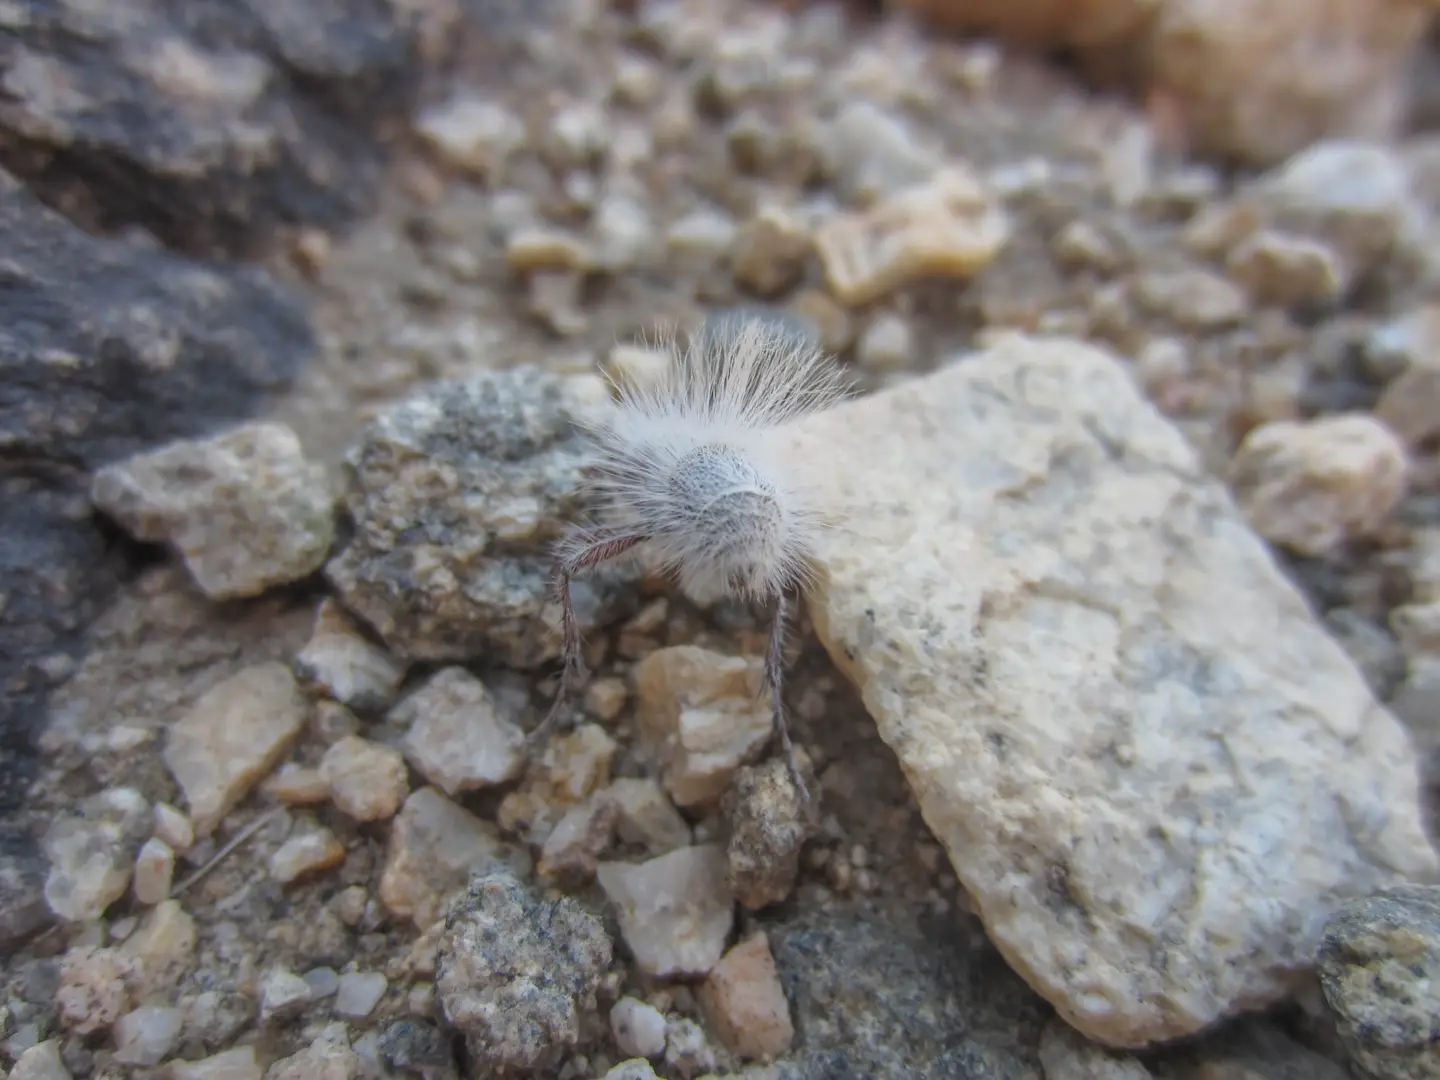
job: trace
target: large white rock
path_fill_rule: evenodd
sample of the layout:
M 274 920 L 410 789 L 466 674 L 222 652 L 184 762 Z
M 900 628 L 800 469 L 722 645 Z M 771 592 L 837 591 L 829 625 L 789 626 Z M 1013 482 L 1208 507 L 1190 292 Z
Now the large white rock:
M 1018 972 L 1076 1028 L 1107 1045 L 1131 1048 L 1192 1033 L 1224 1016 L 1284 997 L 1296 972 L 1310 968 L 1326 917 L 1340 899 L 1438 869 L 1422 830 L 1414 752 L 1398 722 L 1373 699 L 1356 667 L 1321 628 L 1220 484 L 1206 475 L 1180 433 L 1139 396 L 1119 362 L 1080 342 L 1014 337 L 931 376 L 807 420 L 795 435 L 834 475 L 846 525 L 825 538 L 811 610 L 828 652 L 856 683 L 995 942 Z

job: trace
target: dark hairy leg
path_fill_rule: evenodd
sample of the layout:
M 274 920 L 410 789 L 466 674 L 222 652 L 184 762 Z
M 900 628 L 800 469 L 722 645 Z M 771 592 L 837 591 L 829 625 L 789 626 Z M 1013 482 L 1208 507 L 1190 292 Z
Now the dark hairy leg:
M 532 747 L 547 740 L 556 730 L 569 699 L 584 680 L 587 674 L 578 622 L 575 615 L 571 591 L 571 580 L 585 570 L 620 556 L 645 540 L 644 536 L 624 535 L 583 538 L 567 546 L 557 560 L 551 587 L 559 597 L 562 608 L 562 671 L 559 686 L 547 716 L 527 737 L 527 744 Z
M 789 601 L 785 593 L 781 592 L 777 599 L 764 666 L 764 680 L 770 691 L 774 726 L 791 773 L 803 803 L 809 803 L 810 797 L 800 769 L 798 759 L 791 739 L 783 695 L 784 663 L 783 651 L 789 611 Z

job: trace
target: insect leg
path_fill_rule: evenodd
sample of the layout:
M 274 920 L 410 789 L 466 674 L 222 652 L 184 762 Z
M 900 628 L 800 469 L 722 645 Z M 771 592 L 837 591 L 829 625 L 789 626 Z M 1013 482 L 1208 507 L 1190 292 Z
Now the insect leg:
M 770 690 L 773 720 L 788 766 L 803 802 L 808 803 L 810 798 L 790 735 L 783 694 L 784 664 L 783 650 L 790 604 L 783 590 L 777 598 L 764 666 L 764 679 Z
M 553 573 L 551 587 L 558 596 L 562 609 L 562 670 L 559 686 L 547 716 L 527 737 L 527 743 L 532 747 L 548 739 L 558 726 L 560 717 L 574 691 L 584 680 L 587 674 L 579 625 L 575 615 L 571 590 L 572 578 L 587 569 L 620 556 L 646 539 L 642 536 L 626 535 L 583 538 L 566 546 L 557 560 Z

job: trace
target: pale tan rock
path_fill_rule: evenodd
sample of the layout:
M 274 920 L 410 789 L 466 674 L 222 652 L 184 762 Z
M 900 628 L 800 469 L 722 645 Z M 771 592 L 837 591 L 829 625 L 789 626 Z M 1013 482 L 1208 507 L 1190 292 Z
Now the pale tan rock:
M 942 170 L 926 184 L 905 188 L 862 212 L 839 214 L 823 222 L 815 231 L 814 243 L 831 292 L 846 306 L 856 307 L 871 303 L 918 279 L 936 277 L 969 280 L 994 261 L 1010 234 L 1010 224 L 1002 207 L 977 176 L 966 167 L 954 166 Z
M 614 781 L 605 792 L 606 796 L 617 808 L 616 830 L 622 841 L 643 846 L 651 855 L 659 855 L 690 844 L 692 836 L 690 827 L 672 803 L 659 783 L 651 778 L 623 778 Z
M 321 761 L 320 770 L 335 804 L 342 812 L 359 821 L 387 820 L 395 815 L 408 793 L 408 775 L 403 755 L 393 748 L 355 736 L 346 736 L 330 746 Z
M 543 877 L 565 882 L 578 883 L 593 877 L 598 859 L 608 846 L 614 834 L 618 813 L 618 806 L 601 791 L 585 802 L 570 808 L 560 819 L 545 840 L 537 867 L 537 873 Z
M 60 1039 L 50 1039 L 27 1048 L 17 1059 L 9 1076 L 10 1080 L 72 1080 L 72 1075 L 63 1063 L 60 1052 Z
M 848 525 L 822 538 L 811 614 L 828 653 L 855 683 L 996 946 L 1030 984 L 1087 1037 L 1124 1049 L 1190 1034 L 1226 1016 L 1287 997 L 1298 973 L 1309 971 L 1326 915 L 1341 898 L 1438 871 L 1421 823 L 1414 751 L 1399 723 L 1375 701 L 1358 670 L 1323 629 L 1178 430 L 1140 397 L 1121 363 L 1080 342 L 1012 336 L 962 363 L 804 421 L 795 432 L 802 451 L 825 457 Z
M 701 987 L 699 997 L 709 1027 L 729 1051 L 742 1060 L 769 1062 L 789 1052 L 795 1033 L 787 999 L 781 984 L 767 938 L 762 930 L 732 947 L 712 970 Z
M 415 769 L 450 796 L 502 783 L 517 777 L 524 764 L 524 732 L 500 710 L 484 683 L 461 667 L 449 667 L 437 673 L 390 711 L 391 721 L 407 729 L 402 749 Z
M 173 851 L 183 854 L 194 844 L 194 828 L 187 815 L 175 807 L 167 803 L 157 803 L 154 807 L 154 837 L 166 843 Z
M 229 1049 L 201 1060 L 172 1062 L 168 1067 L 170 1071 L 170 1080 L 261 1080 L 262 1072 L 252 1044 Z
M 1337 253 L 1324 243 L 1310 238 L 1293 236 L 1278 230 L 1264 229 L 1256 232 L 1232 248 L 1227 259 L 1227 272 L 1259 303 L 1303 310 L 1309 306 L 1330 304 L 1339 299 L 1347 283 L 1346 276 Z
M 393 917 L 411 920 L 422 932 L 442 916 L 451 897 L 466 886 L 471 874 L 496 864 L 505 864 L 522 877 L 530 872 L 529 856 L 503 843 L 492 826 L 454 803 L 432 786 L 413 791 L 392 825 L 388 851 L 379 886 L 379 897 Z
M 677 804 L 687 808 L 719 799 L 735 770 L 759 753 L 773 733 L 773 718 L 768 701 L 761 691 L 764 664 L 758 659 L 725 655 L 696 646 L 682 645 L 654 650 L 634 668 L 637 703 L 638 733 L 661 764 L 665 787 Z
M 1164 0 L 1152 29 L 1148 50 L 1152 93 L 1163 94 L 1175 111 L 1188 144 L 1203 153 L 1240 158 L 1256 164 L 1272 164 L 1327 136 L 1382 138 L 1397 132 L 1405 104 L 1407 67 L 1430 21 L 1426 5 L 1402 0 Z
M 311 637 L 294 661 L 294 671 L 299 681 L 347 707 L 363 712 L 373 712 L 385 709 L 391 704 L 408 666 L 385 649 L 365 638 L 337 601 L 328 597 L 319 604 Z
M 1325 555 L 1353 538 L 1373 534 L 1402 497 L 1407 487 L 1408 461 L 1404 446 L 1385 426 L 1367 415 L 1328 416 L 1308 421 L 1276 421 L 1251 430 L 1237 450 L 1228 475 L 1237 498 L 1251 525 L 1267 539 L 1307 555 Z
M 360 1057 L 351 1047 L 346 1024 L 338 1023 L 327 1024 L 304 1050 L 274 1063 L 265 1073 L 266 1080 L 356 1080 L 364 1074 L 364 1066 Z
M 136 981 L 137 996 L 142 998 L 170 993 L 194 964 L 197 939 L 197 930 L 194 920 L 183 908 L 178 900 L 172 898 L 160 902 L 141 921 L 138 927 L 124 942 L 120 952 L 139 966 Z
M 287 762 L 260 785 L 263 793 L 288 806 L 305 806 L 316 805 L 326 802 L 331 794 L 329 786 L 319 769 Z
M 92 485 L 92 501 L 140 540 L 169 542 L 179 551 L 196 582 L 209 597 L 219 599 L 254 596 L 271 587 L 301 579 L 321 567 L 334 540 L 334 496 L 323 465 L 306 460 L 299 438 L 286 426 L 270 423 L 246 424 L 207 440 L 175 442 L 99 470 Z
M 599 725 L 586 723 L 578 725 L 573 731 L 549 741 L 534 773 L 533 785 L 534 794 L 553 804 L 572 805 L 583 801 L 609 782 L 613 760 L 618 748 L 616 741 Z
M 619 1052 L 631 1057 L 657 1059 L 663 1055 L 665 1049 L 667 1021 L 663 1013 L 649 1004 L 636 998 L 627 996 L 620 999 L 611 1009 L 609 1017 L 612 1032 Z
M 526 129 L 519 119 L 498 103 L 472 95 L 461 95 L 422 111 L 417 119 L 416 130 L 420 137 L 436 155 L 449 165 L 483 178 L 494 178 L 500 173 L 510 155 L 524 138 Z
M 305 876 L 333 868 L 345 860 L 346 848 L 328 828 L 311 824 L 302 824 L 278 847 L 269 860 L 270 877 L 283 884 L 288 884 Z
M 734 901 L 725 880 L 726 862 L 723 848 L 713 843 L 682 848 L 641 863 L 601 862 L 596 875 L 605 894 L 617 910 L 621 932 L 639 967 L 649 975 L 663 978 L 705 974 L 719 961 L 734 918 Z
M 73 812 L 55 816 L 41 837 L 41 847 L 50 864 L 44 887 L 45 902 L 56 915 L 71 922 L 98 919 L 108 906 L 123 895 L 130 883 L 136 854 L 148 829 L 151 808 L 139 791 L 128 786 L 106 789 L 80 802 Z
M 244 669 L 210 689 L 171 727 L 163 758 L 185 795 L 190 816 L 198 836 L 208 836 L 219 822 L 279 762 L 304 727 L 307 703 L 287 666 L 270 661 Z
M 138 855 L 132 880 L 132 888 L 137 902 L 148 906 L 158 904 L 169 897 L 175 865 L 175 851 L 163 841 L 153 837 L 142 846 Z

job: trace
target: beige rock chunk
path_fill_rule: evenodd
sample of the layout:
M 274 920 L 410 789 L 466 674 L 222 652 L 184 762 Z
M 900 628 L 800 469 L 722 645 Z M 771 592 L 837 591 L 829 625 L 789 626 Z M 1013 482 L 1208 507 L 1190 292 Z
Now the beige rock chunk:
M 954 166 L 938 172 L 930 182 L 904 189 L 864 211 L 837 215 L 818 226 L 813 239 L 830 289 L 842 303 L 854 307 L 871 303 L 920 278 L 943 277 L 968 280 L 991 263 L 1003 246 L 1011 230 L 1004 209 L 969 168 Z
M 408 729 L 403 742 L 404 752 L 416 769 L 450 796 L 515 779 L 524 765 L 524 732 L 502 713 L 484 683 L 461 667 L 449 667 L 439 672 L 392 710 L 389 718 L 395 723 Z
M 328 828 L 311 824 L 301 824 L 274 852 L 269 861 L 270 876 L 282 884 L 288 884 L 308 875 L 332 868 L 344 861 L 346 850 L 344 846 Z
M 391 705 L 408 666 L 383 648 L 365 638 L 336 600 L 327 597 L 319 604 L 311 638 L 295 659 L 294 670 L 299 681 L 348 707 L 363 712 L 380 711 Z
M 640 968 L 650 975 L 662 978 L 706 974 L 720 959 L 734 919 L 734 901 L 725 880 L 726 864 L 724 849 L 715 844 L 703 844 L 679 849 L 641 863 L 603 862 L 597 868 L 598 882 L 618 913 L 621 932 Z
M 758 659 L 725 655 L 696 646 L 682 645 L 655 650 L 636 666 L 634 673 L 638 702 L 638 733 L 660 762 L 665 787 L 677 804 L 685 808 L 719 799 L 735 770 L 760 751 L 773 733 L 773 719 L 766 697 L 760 692 L 764 666 Z
M 253 1046 L 247 1045 L 226 1050 L 206 1058 L 194 1061 L 173 1061 L 169 1066 L 171 1080 L 261 1080 L 262 1072 Z
M 1327 135 L 1382 138 L 1398 130 L 1406 100 L 1406 70 L 1430 20 L 1426 5 L 1397 0 L 1163 0 L 1148 44 L 1153 91 L 1171 101 L 1188 142 L 1199 151 L 1265 164 L 1276 162 Z
M 265 1073 L 266 1080 L 355 1080 L 364 1074 L 363 1061 L 351 1047 L 346 1025 L 338 1022 L 327 1025 L 303 1051 L 275 1062 Z
M 700 990 L 700 1001 L 710 1028 L 730 1052 L 743 1060 L 769 1062 L 787 1053 L 792 1045 L 795 1033 L 786 996 L 782 987 L 767 938 L 763 932 L 757 932 L 730 949 L 710 973 Z
M 379 887 L 379 897 L 393 917 L 412 920 L 422 932 L 442 916 L 451 897 L 466 886 L 471 874 L 496 864 L 508 865 L 518 876 L 525 877 L 530 871 L 529 857 L 503 843 L 493 827 L 454 803 L 433 787 L 424 787 L 412 793 L 392 825 L 387 857 Z
M 166 899 L 155 906 L 123 944 L 121 952 L 128 958 L 138 964 L 137 996 L 143 999 L 148 996 L 169 994 L 194 964 L 197 939 L 197 929 L 194 920 L 175 899 Z
M 82 1036 L 106 1030 L 128 1011 L 141 971 L 135 959 L 118 949 L 77 946 L 66 953 L 60 965 L 59 982 L 55 996 L 56 1011 L 62 1024 Z
M 137 902 L 147 906 L 157 904 L 169 897 L 175 864 L 175 851 L 163 841 L 152 837 L 141 848 L 137 856 L 132 882 L 133 891 Z
M 50 1039 L 30 1047 L 23 1052 L 16 1061 L 13 1070 L 9 1073 L 10 1080 L 72 1080 L 72 1075 L 63 1063 L 60 1052 L 60 1039 Z
M 1068 1022 L 1093 1039 L 1124 1049 L 1190 1034 L 1230 1014 L 1285 998 L 1297 973 L 1309 970 L 1325 917 L 1341 898 L 1438 870 L 1421 825 L 1413 749 L 1399 723 L 1374 700 L 1358 670 L 1318 624 L 1218 482 L 1210 479 L 1181 434 L 1140 397 L 1120 363 L 1082 342 L 1015 336 L 936 374 L 806 420 L 796 435 L 845 477 L 851 526 L 823 539 L 811 612 L 827 651 L 856 683 L 998 949 Z
M 437 156 L 451 166 L 480 177 L 491 178 L 498 174 L 513 151 L 524 139 L 525 129 L 522 121 L 496 102 L 471 95 L 462 95 L 426 109 L 419 115 L 416 126 L 419 136 Z
M 1367 415 L 1346 415 L 1303 421 L 1276 421 L 1256 428 L 1242 441 L 1231 464 L 1229 478 L 1238 501 L 1253 528 L 1269 540 L 1310 556 L 1326 555 L 1353 538 L 1373 533 L 1403 496 L 1408 478 L 1408 461 L 1404 446 L 1385 426 Z
M 163 760 L 183 790 L 197 836 L 208 836 L 220 821 L 279 762 L 304 727 L 307 704 L 288 667 L 275 661 L 248 667 L 211 688 L 171 727 Z
M 659 783 L 651 778 L 623 778 L 614 781 L 606 791 L 606 796 L 617 808 L 616 830 L 622 841 L 643 846 L 651 855 L 659 855 L 690 844 L 692 836 L 690 827 L 674 806 Z
M 332 800 L 342 812 L 359 821 L 385 820 L 394 816 L 408 794 L 408 774 L 402 754 L 393 748 L 355 736 L 346 736 L 332 745 L 321 760 L 320 771 L 328 786 Z
M 307 461 L 296 433 L 283 425 L 256 422 L 203 441 L 178 441 L 97 471 L 91 491 L 93 502 L 141 540 L 170 542 L 181 553 L 192 576 L 207 595 L 216 599 L 255 596 L 271 587 L 304 578 L 322 565 L 334 539 L 334 498 L 323 465 Z

